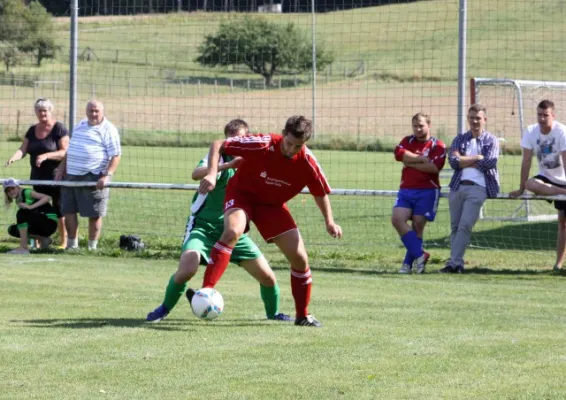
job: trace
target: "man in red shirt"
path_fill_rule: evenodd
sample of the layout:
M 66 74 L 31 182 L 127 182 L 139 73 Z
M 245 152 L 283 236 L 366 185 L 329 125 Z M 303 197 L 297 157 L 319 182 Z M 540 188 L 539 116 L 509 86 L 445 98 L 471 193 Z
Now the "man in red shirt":
M 203 287 L 215 287 L 227 267 L 233 247 L 243 233 L 249 231 L 249 222 L 253 221 L 263 238 L 269 243 L 275 243 L 290 263 L 291 271 L 291 286 L 296 308 L 295 325 L 321 327 L 321 323 L 308 313 L 312 282 L 307 253 L 302 238 L 286 204 L 306 186 L 314 197 L 316 203 L 324 218 L 327 232 L 334 238 L 341 238 L 342 228 L 334 222 L 330 201 L 328 195 L 331 191 L 323 172 L 315 157 L 305 145 L 312 133 L 312 122 L 301 115 L 288 118 L 282 135 L 272 134 L 261 134 L 230 138 L 213 142 L 209 153 L 208 174 L 201 180 L 199 192 L 204 194 L 215 188 L 217 169 L 221 153 L 244 158 L 235 175 L 230 181 L 226 191 L 224 221 L 224 232 L 212 250 L 209 263 L 204 276 Z
M 424 229 L 427 221 L 433 221 L 437 210 L 440 193 L 439 172 L 444 167 L 446 156 L 446 148 L 444 143 L 430 135 L 431 120 L 427 114 L 418 113 L 412 117 L 413 135 L 406 136 L 394 150 L 395 159 L 404 164 L 402 172 L 400 189 L 393 209 L 392 222 L 407 250 L 404 261 L 399 273 L 410 274 L 415 263 L 416 273 L 423 273 L 430 255 L 424 251 L 422 246 Z M 407 223 L 411 219 L 411 226 Z

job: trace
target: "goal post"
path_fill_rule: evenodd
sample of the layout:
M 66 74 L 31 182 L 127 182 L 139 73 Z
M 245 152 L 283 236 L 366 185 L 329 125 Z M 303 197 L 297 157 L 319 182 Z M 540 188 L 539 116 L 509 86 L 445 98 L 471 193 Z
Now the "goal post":
M 515 156 L 521 154 L 520 141 L 532 115 L 535 122 L 535 111 L 539 102 L 545 99 L 551 99 L 557 104 L 566 104 L 566 82 L 491 78 L 470 78 L 470 104 L 481 103 L 488 108 L 488 130 L 498 137 L 502 147 L 502 158 L 514 157 L 514 159 L 499 163 L 500 176 L 507 186 L 510 181 L 514 186 L 518 183 L 520 171 L 520 159 Z M 501 207 L 497 210 L 492 206 L 492 210 L 483 208 L 481 218 L 490 219 L 516 221 L 551 221 L 557 218 L 556 212 L 551 205 L 543 201 L 525 199 L 518 205 L 507 207 Z

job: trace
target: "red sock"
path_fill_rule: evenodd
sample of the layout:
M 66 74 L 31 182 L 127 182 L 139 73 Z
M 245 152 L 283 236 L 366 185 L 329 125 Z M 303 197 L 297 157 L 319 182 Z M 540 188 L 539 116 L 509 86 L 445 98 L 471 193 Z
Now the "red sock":
M 226 269 L 229 263 L 233 248 L 219 241 L 214 246 L 211 252 L 209 262 L 205 271 L 202 288 L 213 288 L 219 281 Z
M 292 294 L 294 298 L 296 310 L 296 318 L 304 318 L 308 313 L 308 306 L 310 301 L 312 284 L 312 280 L 310 268 L 307 267 L 306 271 L 298 271 L 292 268 L 291 269 L 291 284 Z

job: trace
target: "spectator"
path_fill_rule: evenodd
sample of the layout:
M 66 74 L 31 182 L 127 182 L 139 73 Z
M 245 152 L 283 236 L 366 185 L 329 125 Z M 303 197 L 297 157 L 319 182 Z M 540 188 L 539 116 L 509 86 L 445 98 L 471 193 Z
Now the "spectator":
M 69 134 L 67 129 L 64 125 L 53 118 L 53 104 L 49 99 L 39 98 L 35 103 L 34 107 L 38 122 L 29 128 L 20 147 L 8 160 L 4 166 L 8 166 L 25 157 L 26 153 L 30 155 L 30 164 L 31 168 L 30 175 L 30 180 L 54 180 L 55 171 L 66 154 L 69 142 Z M 66 247 L 67 238 L 64 219 L 60 212 L 60 186 L 51 186 L 35 185 L 32 190 L 50 196 L 58 216 L 58 230 L 61 247 Z
M 11 177 L 3 182 L 3 186 L 5 197 L 5 203 L 8 208 L 14 201 L 19 209 L 16 215 L 17 223 L 9 226 L 8 233 L 12 236 L 20 239 L 20 247 L 8 252 L 9 254 L 29 254 L 28 243 L 28 236 L 38 240 L 42 249 L 47 248 L 51 241 L 50 236 L 56 231 L 58 219 L 56 209 L 48 202 L 52 199 L 45 194 L 36 191 L 31 189 L 24 189 L 20 187 L 18 182 Z
M 510 193 L 510 197 L 517 197 L 524 193 L 525 189 L 539 195 L 551 196 L 558 195 L 566 195 L 566 127 L 562 124 L 555 120 L 555 104 L 549 100 L 542 100 L 537 107 L 537 117 L 538 123 L 527 127 L 522 137 L 521 144 L 523 154 L 519 189 Z M 558 228 L 556 256 L 556 261 L 553 269 L 556 271 L 561 270 L 566 251 L 566 201 L 555 201 L 554 204 L 558 214 Z M 529 179 L 532 157 L 536 154 L 539 166 L 537 175 Z
M 449 155 L 449 164 L 455 170 L 450 183 L 449 204 L 451 227 L 451 247 L 450 258 L 445 267 L 438 272 L 445 273 L 464 273 L 464 253 L 471 239 L 471 232 L 480 215 L 480 211 L 486 199 L 497 197 L 499 190 L 499 181 L 497 167 L 497 163 L 499 155 L 499 143 L 496 137 L 484 129 L 487 120 L 485 107 L 479 104 L 474 104 L 469 108 L 467 118 L 470 126 L 470 130 L 457 136 L 452 142 Z
M 88 250 L 96 250 L 102 226 L 102 218 L 106 215 L 109 196 L 109 189 L 107 185 L 119 165 L 121 154 L 121 148 L 118 130 L 104 115 L 104 108 L 102 103 L 96 100 L 92 100 L 87 103 L 86 110 L 87 119 L 80 122 L 73 130 L 67 154 L 58 170 L 56 179 L 72 182 L 96 182 L 96 187 L 91 186 L 77 187 L 62 187 L 62 197 L 61 204 L 62 212 L 65 217 L 68 236 L 67 249 L 78 249 L 78 220 L 77 213 L 89 219 Z

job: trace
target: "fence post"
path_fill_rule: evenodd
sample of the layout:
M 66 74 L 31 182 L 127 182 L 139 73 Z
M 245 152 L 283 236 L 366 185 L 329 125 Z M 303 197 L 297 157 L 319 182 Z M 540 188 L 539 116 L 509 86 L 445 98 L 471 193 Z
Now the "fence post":
M 181 82 L 181 96 L 184 96 L 184 82 Z
M 16 96 L 16 84 L 14 80 L 13 85 L 13 94 L 12 92 L 13 96 L 12 96 L 15 100 Z
M 280 76 L 278 79 L 278 88 L 281 89 L 282 85 L 282 80 Z
M 214 92 L 216 95 L 218 87 L 218 86 L 216 78 L 214 81 Z
M 19 133 L 20 119 L 21 113 L 19 109 L 17 111 L 16 129 L 16 137 L 19 138 Z
M 247 90 L 250 90 L 251 84 L 249 78 L 247 81 Z
M 197 91 L 200 96 L 201 93 L 201 83 L 200 78 L 197 82 Z
M 230 92 L 233 92 L 233 80 L 234 79 L 230 78 Z
M 266 90 L 267 85 L 266 82 L 266 78 L 264 78 L 263 81 L 263 90 Z

